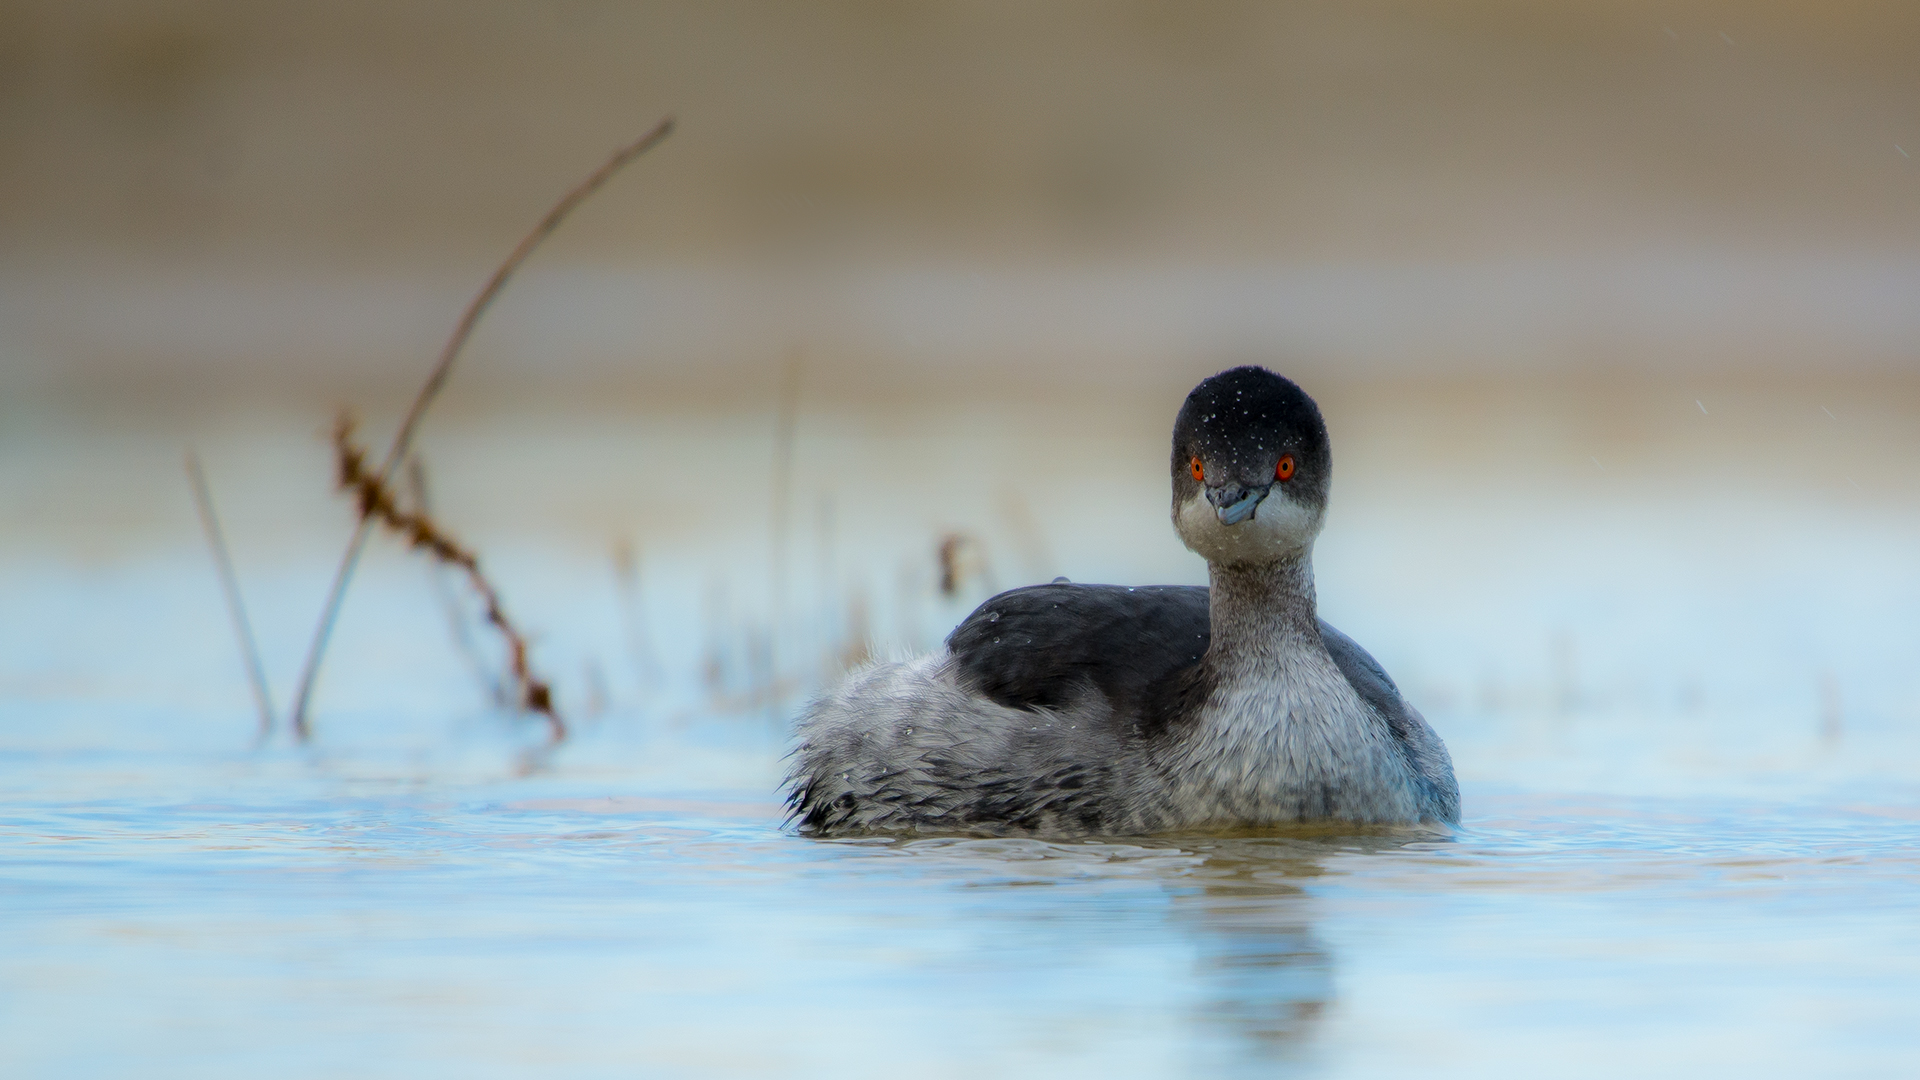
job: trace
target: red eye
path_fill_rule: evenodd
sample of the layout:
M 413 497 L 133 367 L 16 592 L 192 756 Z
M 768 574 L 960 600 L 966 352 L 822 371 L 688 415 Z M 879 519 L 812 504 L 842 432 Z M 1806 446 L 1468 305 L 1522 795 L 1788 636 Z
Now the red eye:
M 1191 459 L 1190 466 L 1191 475 L 1196 482 L 1204 483 L 1204 469 L 1202 461 L 1197 455 Z
M 1295 472 L 1295 461 L 1291 455 L 1284 455 L 1279 459 L 1275 473 L 1276 479 L 1283 482 L 1291 479 Z

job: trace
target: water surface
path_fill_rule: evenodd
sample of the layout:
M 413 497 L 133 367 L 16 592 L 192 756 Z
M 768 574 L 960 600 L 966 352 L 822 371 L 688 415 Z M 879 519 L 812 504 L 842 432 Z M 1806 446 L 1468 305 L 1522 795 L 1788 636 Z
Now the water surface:
M 623 738 L 601 735 L 594 764 L 530 777 L 460 775 L 490 753 L 505 766 L 510 733 L 475 727 L 446 737 L 469 760 L 312 754 L 134 755 L 78 747 L 9 753 L 0 763 L 10 789 L 0 813 L 5 921 L 0 987 L 8 1075 L 569 1075 L 977 1075 L 984 1069 L 1094 1076 L 1271 1075 L 1711 1073 L 1901 1075 L 1920 1046 L 1913 1019 L 1920 960 L 1920 802 L 1884 798 L 1576 798 L 1467 786 L 1467 820 L 1458 831 L 1064 841 L 964 838 L 814 841 L 785 832 L 765 787 L 636 791 L 637 758 L 682 753 L 690 736 L 632 721 Z M 780 747 L 760 718 L 711 718 L 734 753 L 764 762 Z

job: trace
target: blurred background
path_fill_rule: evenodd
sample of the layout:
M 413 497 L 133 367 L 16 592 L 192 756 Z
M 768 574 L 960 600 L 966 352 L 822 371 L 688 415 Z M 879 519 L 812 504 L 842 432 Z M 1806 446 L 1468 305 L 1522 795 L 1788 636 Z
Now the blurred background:
M 984 595 L 1030 581 L 1203 582 L 1166 522 L 1166 435 L 1185 391 L 1222 366 L 1259 362 L 1298 379 L 1326 411 L 1337 459 L 1333 512 L 1317 553 L 1322 614 L 1370 647 L 1448 738 L 1467 783 L 1579 790 L 1753 788 L 1911 779 L 1920 648 L 1920 9 L 1901 3 L 1500 2 L 1184 3 L 264 3 L 0 2 L 0 705 L 23 740 L 47 718 L 165 744 L 186 715 L 211 744 L 240 745 L 255 721 L 180 460 L 189 445 L 204 458 L 282 709 L 353 512 L 333 490 L 327 434 L 342 407 L 382 446 L 468 298 L 547 206 L 619 146 L 671 113 L 680 128 L 570 218 L 488 314 L 417 442 L 439 520 L 477 549 L 581 731 L 628 716 L 788 716 L 804 695 L 862 656 L 931 646 Z M 488 715 L 498 644 L 446 600 L 459 586 L 378 536 L 347 604 L 315 705 L 318 738 L 439 738 L 450 718 Z M 771 787 L 774 760 L 712 766 L 749 787 Z
M 1920 4 L 1700 0 L 988 3 L 0 0 L 0 912 L 0 1074 L 189 1076 L 540 1075 L 1524 1075 L 1907 1075 L 1913 1061 L 1920 711 Z M 1336 457 L 1330 517 L 1315 554 L 1321 614 L 1373 651 L 1449 744 L 1462 782 L 1465 826 L 1446 835 L 802 841 L 783 829 L 776 797 L 791 719 L 807 695 L 861 660 L 932 647 L 986 595 L 1029 582 L 1203 583 L 1168 523 L 1168 432 L 1185 393 L 1206 374 L 1252 361 L 1294 377 L 1322 404 Z M 421 428 L 401 495 L 478 553 L 570 727 L 564 743 L 496 698 L 505 655 L 460 577 L 377 534 L 359 563 L 312 706 L 312 745 L 292 748 L 286 707 L 356 509 L 336 488 L 331 432 L 342 410 L 382 449 L 471 296 L 562 193 L 667 114 L 679 127 L 568 218 L 491 308 Z M 266 745 L 183 461 L 203 462 L 258 642 L 276 716 Z

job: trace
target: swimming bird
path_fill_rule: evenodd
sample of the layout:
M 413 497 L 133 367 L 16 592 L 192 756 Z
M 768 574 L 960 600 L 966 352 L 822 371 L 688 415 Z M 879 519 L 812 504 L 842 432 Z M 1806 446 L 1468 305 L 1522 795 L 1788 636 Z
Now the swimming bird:
M 1317 616 L 1311 556 L 1328 505 L 1331 447 L 1319 408 L 1294 382 L 1263 368 L 1246 365 L 1204 379 L 1187 397 L 1173 427 L 1171 463 L 1173 525 L 1184 544 L 1208 562 L 1209 587 L 1087 585 L 1064 582 L 1014 589 L 986 600 L 931 654 L 860 669 L 803 711 L 786 787 L 791 818 L 804 833 L 937 832 L 1047 836 L 1122 835 L 1334 821 L 1367 824 L 1457 823 L 1460 800 L 1450 757 L 1441 740 L 1370 654 Z

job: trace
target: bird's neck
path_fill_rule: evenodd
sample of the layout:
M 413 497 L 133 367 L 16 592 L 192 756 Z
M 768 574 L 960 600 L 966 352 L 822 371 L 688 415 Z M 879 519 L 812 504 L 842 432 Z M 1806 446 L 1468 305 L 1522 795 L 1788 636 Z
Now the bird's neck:
M 1210 654 L 1217 670 L 1230 670 L 1246 666 L 1260 667 L 1277 659 L 1298 641 L 1320 642 L 1310 548 L 1272 562 L 1253 564 L 1210 564 Z

